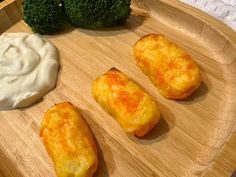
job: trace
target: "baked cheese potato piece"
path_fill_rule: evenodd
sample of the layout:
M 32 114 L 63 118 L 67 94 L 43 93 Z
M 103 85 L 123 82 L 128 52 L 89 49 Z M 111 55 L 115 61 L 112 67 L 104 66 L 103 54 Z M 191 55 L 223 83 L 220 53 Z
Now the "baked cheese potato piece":
M 79 113 L 73 105 L 68 102 L 63 102 L 52 107 L 46 112 L 42 121 L 41 126 L 40 135 L 43 141 L 47 151 L 49 155 L 52 159 L 55 165 L 56 173 L 58 177 L 92 177 L 97 168 L 98 161 L 97 156 L 97 152 L 95 142 L 92 134 L 85 120 L 81 117 Z
M 113 116 L 124 130 L 126 132 L 140 137 L 146 134 L 153 128 L 160 118 L 160 114 L 156 104 L 148 93 L 147 93 L 136 83 L 130 79 L 124 74 L 120 71 L 114 68 L 112 68 L 107 72 L 103 75 L 99 77 L 94 81 L 92 90 L 93 96 L 98 103 L 109 113 Z
M 164 35 L 156 34 L 150 34 L 143 37 L 135 43 L 134 48 L 134 54 L 137 64 L 146 75 L 150 78 L 153 83 L 164 97 L 172 99 L 183 99 L 188 97 L 192 92 L 198 88 L 201 82 L 201 78 L 200 71 L 197 65 L 194 61 L 189 54 L 188 54 L 174 43 L 168 40 Z

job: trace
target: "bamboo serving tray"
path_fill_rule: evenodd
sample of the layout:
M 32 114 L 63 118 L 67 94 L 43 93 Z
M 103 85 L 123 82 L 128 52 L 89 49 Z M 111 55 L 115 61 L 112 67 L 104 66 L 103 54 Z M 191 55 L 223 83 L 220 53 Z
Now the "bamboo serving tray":
M 131 15 L 127 22 L 124 26 L 109 29 L 87 30 L 76 28 L 70 28 L 58 35 L 44 36 L 58 48 L 60 53 L 60 70 L 56 88 L 49 93 L 38 103 L 28 108 L 0 112 L 0 177 L 55 177 L 54 168 L 39 137 L 39 128 L 41 120 L 45 111 L 54 104 L 63 101 L 70 101 L 76 106 L 87 121 L 96 138 L 99 157 L 99 167 L 94 177 L 188 177 L 200 176 L 213 177 L 230 177 L 236 166 L 236 82 L 236 34 L 222 23 L 214 19 L 208 15 L 196 9 L 175 0 L 144 0 L 133 2 L 132 8 L 137 12 L 144 14 L 147 17 Z M 132 46 L 139 38 L 148 33 L 162 33 L 175 42 L 193 56 L 200 67 L 203 78 L 203 82 L 198 90 L 186 100 L 180 101 L 169 100 L 162 97 L 148 79 L 135 64 L 132 51 Z M 157 102 L 162 116 L 160 121 L 151 133 L 140 139 L 125 134 L 114 119 L 105 112 L 94 100 L 91 93 L 92 81 L 98 76 L 110 69 L 112 67 L 116 67 L 137 82 L 149 92 Z M 22 20 L 21 1 L 6 0 L 0 3 L 0 33 L 7 32 L 32 32 Z

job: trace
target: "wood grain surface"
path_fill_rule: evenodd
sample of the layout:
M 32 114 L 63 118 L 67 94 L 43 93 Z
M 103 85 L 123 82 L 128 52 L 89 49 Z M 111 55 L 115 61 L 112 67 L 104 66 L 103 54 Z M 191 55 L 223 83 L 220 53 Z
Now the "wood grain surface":
M 21 5 L 22 1 L 23 0 L 4 0 L 4 1 L 0 3 L 0 34 L 4 32 L 5 30 L 13 25 L 18 21 L 22 19 Z
M 226 28 L 218 26 L 214 29 L 214 22 L 211 17 L 195 10 L 193 15 L 189 15 L 189 10 L 185 10 L 186 6 L 168 1 L 143 0 L 134 2 L 133 7 L 138 12 L 146 15 L 147 17 L 131 15 L 124 26 L 109 29 L 87 30 L 71 27 L 57 35 L 43 36 L 50 41 L 59 49 L 61 67 L 56 88 L 49 93 L 38 103 L 28 108 L 0 112 L 0 176 L 13 177 L 51 177 L 55 176 L 53 165 L 46 152 L 39 137 L 39 126 L 44 113 L 51 105 L 63 101 L 70 101 L 76 106 L 87 121 L 96 138 L 99 155 L 99 166 L 95 177 L 127 177 L 190 176 L 229 177 L 236 166 L 236 134 L 235 130 L 236 116 L 236 101 L 235 97 L 236 91 L 236 42 L 234 43 L 236 35 Z M 148 33 L 162 33 L 190 53 L 200 66 L 203 79 L 201 86 L 194 94 L 187 99 L 182 101 L 169 100 L 162 97 L 148 79 L 135 64 L 133 56 L 133 45 L 139 38 Z M 140 139 L 125 134 L 114 119 L 105 112 L 94 100 L 91 93 L 92 83 L 95 78 L 111 68 L 115 67 L 125 73 L 142 86 L 145 90 L 151 94 L 159 107 L 162 116 L 160 121 L 150 134 Z M 7 32 L 31 32 L 27 25 L 21 20 L 9 28 L 0 18 L 0 28 Z M 203 15 L 206 20 L 201 21 Z

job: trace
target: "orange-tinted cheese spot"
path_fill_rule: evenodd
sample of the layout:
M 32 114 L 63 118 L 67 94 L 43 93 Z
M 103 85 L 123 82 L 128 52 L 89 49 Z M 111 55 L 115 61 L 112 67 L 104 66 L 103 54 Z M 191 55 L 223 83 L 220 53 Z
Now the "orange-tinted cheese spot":
M 107 74 L 108 77 L 107 78 L 108 85 L 110 88 L 114 85 L 119 85 L 123 86 L 127 83 L 122 79 L 122 77 L 115 72 L 111 71 L 110 70 Z
M 166 84 L 166 82 L 165 82 L 163 74 L 161 72 L 157 71 L 157 75 L 156 80 L 157 78 L 157 83 L 161 86 Z
M 150 64 L 146 61 L 142 61 L 143 64 L 145 68 L 150 68 Z
M 143 96 L 143 93 L 142 92 L 138 92 L 132 93 L 132 94 L 125 91 L 118 91 L 118 95 L 117 100 L 116 99 L 117 104 L 124 106 L 124 107 L 128 113 L 133 114 L 135 113 L 138 107 L 139 103 L 141 100 Z
M 188 70 L 191 70 L 195 68 L 196 67 L 192 64 L 189 64 L 187 67 Z
M 177 68 L 178 67 L 175 61 L 172 61 L 168 63 L 168 70 L 172 70 Z

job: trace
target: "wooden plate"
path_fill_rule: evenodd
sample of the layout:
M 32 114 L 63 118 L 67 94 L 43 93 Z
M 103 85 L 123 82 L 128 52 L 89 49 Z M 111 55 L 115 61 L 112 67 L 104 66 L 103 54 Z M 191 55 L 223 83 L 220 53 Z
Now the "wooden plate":
M 0 112 L 0 176 L 15 177 L 51 177 L 55 175 L 52 163 L 47 154 L 38 135 L 40 123 L 44 112 L 53 104 L 63 101 L 69 101 L 76 105 L 90 126 L 96 138 L 99 151 L 99 167 L 95 177 L 117 177 L 186 176 L 203 176 L 222 177 L 230 176 L 236 165 L 236 134 L 235 130 L 236 116 L 236 34 L 222 23 L 199 11 L 176 1 L 169 0 L 165 1 L 143 0 L 142 3 L 137 1 L 133 4 L 133 8 L 150 17 L 131 16 L 123 27 L 95 30 L 87 30 L 71 28 L 57 35 L 49 36 L 44 36 L 58 47 L 60 54 L 60 61 L 61 67 L 58 79 L 57 87 L 48 94 L 38 103 L 28 108 L 9 111 Z M 132 45 L 142 36 L 149 33 L 161 33 L 167 36 L 191 54 L 200 66 L 203 78 L 203 82 L 200 87 L 189 99 L 182 101 L 168 100 L 159 95 L 156 89 L 135 64 L 132 51 Z M 115 120 L 105 112 L 93 99 L 91 93 L 92 80 L 112 67 L 116 67 L 143 86 L 156 100 L 161 111 L 162 117 L 159 123 L 150 134 L 143 138 L 139 139 L 129 136 L 123 132 Z M 7 0 L 0 4 L 0 31 L 14 32 L 31 31 L 21 19 L 20 4 L 14 1 Z

